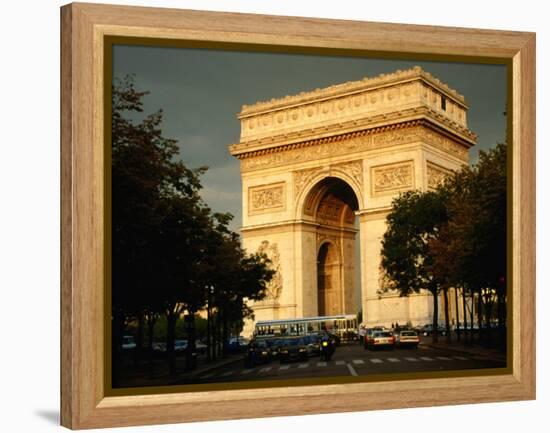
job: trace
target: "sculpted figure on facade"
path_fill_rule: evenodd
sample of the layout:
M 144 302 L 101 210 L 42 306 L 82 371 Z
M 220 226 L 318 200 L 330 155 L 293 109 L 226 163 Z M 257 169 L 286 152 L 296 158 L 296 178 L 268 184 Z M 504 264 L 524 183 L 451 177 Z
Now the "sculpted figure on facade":
M 276 302 L 280 297 L 283 286 L 283 281 L 280 256 L 277 244 L 264 240 L 260 245 L 257 251 L 258 253 L 266 256 L 271 262 L 269 266 L 275 272 L 271 280 L 267 285 L 267 296 L 263 302 Z

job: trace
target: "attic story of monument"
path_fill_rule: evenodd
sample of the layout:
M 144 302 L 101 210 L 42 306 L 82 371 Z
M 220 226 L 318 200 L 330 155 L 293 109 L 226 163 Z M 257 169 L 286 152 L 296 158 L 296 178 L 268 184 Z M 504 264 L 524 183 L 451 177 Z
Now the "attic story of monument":
M 264 301 L 254 304 L 255 320 L 362 313 L 366 325 L 398 323 L 422 324 L 431 322 L 432 302 L 429 296 L 422 294 L 401 298 L 394 294 L 379 295 L 381 242 L 392 200 L 401 192 L 413 189 L 426 190 L 436 187 L 446 175 L 469 162 L 468 149 L 476 144 L 477 137 L 467 126 L 467 104 L 464 97 L 450 87 L 419 67 L 328 87 L 242 107 L 239 117 L 241 124 L 240 142 L 229 146 L 230 153 L 241 161 L 243 217 L 242 234 L 244 247 L 251 252 L 261 251 L 271 258 L 277 276 L 269 284 L 269 295 Z M 360 260 L 355 257 L 356 242 L 359 242 Z M 356 281 L 356 265 L 360 265 L 360 281 Z M 244 333 L 252 329 L 249 322 Z

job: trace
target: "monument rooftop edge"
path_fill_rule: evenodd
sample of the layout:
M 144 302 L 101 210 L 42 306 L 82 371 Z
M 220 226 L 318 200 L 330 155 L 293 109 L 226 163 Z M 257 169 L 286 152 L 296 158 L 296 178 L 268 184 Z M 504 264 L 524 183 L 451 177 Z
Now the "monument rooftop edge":
M 346 133 L 422 120 L 442 131 L 467 148 L 475 145 L 478 136 L 467 128 L 467 107 L 464 97 L 444 83 L 419 67 L 415 67 L 407 70 L 351 82 L 342 83 L 316 90 L 243 107 L 239 117 L 241 124 L 240 142 L 229 146 L 231 154 L 240 158 L 257 151 L 271 149 L 302 140 L 319 139 Z

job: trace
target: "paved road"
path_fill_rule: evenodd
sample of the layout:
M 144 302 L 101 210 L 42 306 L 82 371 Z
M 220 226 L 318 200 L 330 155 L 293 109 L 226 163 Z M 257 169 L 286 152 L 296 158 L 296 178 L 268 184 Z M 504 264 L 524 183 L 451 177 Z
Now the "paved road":
M 251 368 L 245 366 L 242 359 L 214 370 L 210 370 L 198 376 L 192 383 L 213 383 L 257 380 L 272 380 L 321 377 L 348 376 L 360 376 L 392 373 L 455 370 L 462 370 L 505 367 L 505 362 L 498 359 L 492 359 L 487 356 L 428 348 L 422 346 L 417 349 L 400 349 L 379 351 L 365 350 L 357 344 L 352 345 L 343 345 L 338 348 L 330 362 L 322 362 L 319 357 L 312 357 L 306 362 L 297 362 L 281 364 L 277 361 Z

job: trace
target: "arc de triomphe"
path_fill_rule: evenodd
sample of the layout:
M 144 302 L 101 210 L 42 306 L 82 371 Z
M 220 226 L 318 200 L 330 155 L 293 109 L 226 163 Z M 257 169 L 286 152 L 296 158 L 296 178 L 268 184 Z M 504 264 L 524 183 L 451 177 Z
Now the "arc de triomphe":
M 240 142 L 229 146 L 231 154 L 240 159 L 242 181 L 243 217 L 242 235 L 244 247 L 250 252 L 262 251 L 270 257 L 277 272 L 270 285 L 268 299 L 253 305 L 256 320 L 263 320 L 363 312 L 363 321 L 369 325 L 411 322 L 415 324 L 431 322 L 432 300 L 423 294 L 401 299 L 393 294 L 378 294 L 381 240 L 386 228 L 385 218 L 390 210 L 392 199 L 402 191 L 413 189 L 427 190 L 437 185 L 446 174 L 468 163 L 468 149 L 476 143 L 476 135 L 467 128 L 467 107 L 464 97 L 419 67 L 341 84 L 242 107 L 239 117 L 241 124 Z M 360 300 L 356 294 L 355 267 L 355 243 L 358 239 L 360 247 Z

